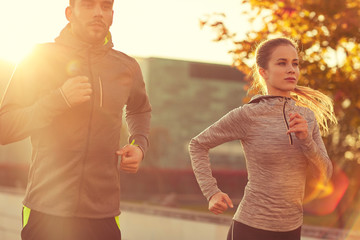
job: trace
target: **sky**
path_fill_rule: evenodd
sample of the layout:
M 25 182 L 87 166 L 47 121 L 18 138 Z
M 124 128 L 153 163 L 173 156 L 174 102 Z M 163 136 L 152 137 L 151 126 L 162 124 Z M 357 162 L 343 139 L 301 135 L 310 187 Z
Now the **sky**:
M 156 57 L 214 63 L 231 64 L 231 57 L 227 52 L 232 48 L 230 43 L 221 43 L 212 41 L 216 35 L 210 28 L 200 29 L 199 19 L 205 15 L 220 11 L 227 15 L 228 26 L 240 33 L 245 31 L 246 21 L 241 15 L 241 0 L 235 0 L 126 0 L 115 0 L 114 7 L 114 22 L 111 28 L 115 48 L 131 56 L 138 57 Z M 11 0 L 0 3 L 1 10 L 0 21 L 1 40 L 0 49 L 0 59 L 17 62 L 37 43 L 50 42 L 56 38 L 61 30 L 67 23 L 65 16 L 65 9 L 68 4 L 68 0 Z

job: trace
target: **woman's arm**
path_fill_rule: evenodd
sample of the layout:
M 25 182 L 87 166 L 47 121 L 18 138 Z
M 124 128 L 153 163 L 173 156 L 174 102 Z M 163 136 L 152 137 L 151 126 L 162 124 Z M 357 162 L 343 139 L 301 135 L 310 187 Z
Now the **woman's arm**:
M 216 179 L 212 175 L 211 166 L 209 158 L 209 150 L 226 142 L 242 139 L 246 138 L 245 125 L 246 127 L 247 118 L 243 108 L 237 108 L 227 114 L 190 141 L 189 147 L 189 151 L 191 159 L 192 167 L 198 183 L 205 197 L 209 200 L 212 196 L 220 191 L 217 185 Z

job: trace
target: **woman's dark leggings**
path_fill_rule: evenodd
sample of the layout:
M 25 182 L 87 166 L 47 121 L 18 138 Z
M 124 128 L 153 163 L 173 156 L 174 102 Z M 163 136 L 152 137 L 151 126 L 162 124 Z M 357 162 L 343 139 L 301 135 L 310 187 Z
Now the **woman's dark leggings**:
M 228 233 L 227 240 L 300 240 L 301 232 L 301 227 L 298 228 L 294 230 L 286 232 L 280 232 L 270 231 L 254 228 L 241 223 L 236 221 L 233 221 Z

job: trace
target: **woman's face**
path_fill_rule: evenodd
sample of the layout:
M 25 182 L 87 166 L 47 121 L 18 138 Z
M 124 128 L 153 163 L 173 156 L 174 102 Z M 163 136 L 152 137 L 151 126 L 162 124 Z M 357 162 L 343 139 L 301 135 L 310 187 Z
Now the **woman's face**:
M 267 69 L 260 68 L 259 70 L 260 74 L 264 79 L 266 83 L 269 95 L 282 96 L 290 97 L 290 91 L 294 90 L 297 84 L 299 76 L 299 62 L 298 55 L 296 50 L 293 46 L 289 45 L 283 45 L 277 47 L 273 52 L 268 63 Z

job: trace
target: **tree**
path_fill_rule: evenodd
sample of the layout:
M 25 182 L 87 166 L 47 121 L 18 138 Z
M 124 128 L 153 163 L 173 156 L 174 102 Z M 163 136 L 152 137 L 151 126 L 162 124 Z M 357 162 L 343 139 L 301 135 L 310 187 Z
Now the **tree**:
M 360 66 L 360 0 L 281 0 L 277 1 L 267 0 L 242 0 L 243 15 L 247 16 L 252 27 L 244 36 L 239 36 L 226 27 L 226 15 L 222 13 L 207 15 L 200 21 L 202 27 L 207 26 L 215 30 L 217 35 L 215 41 L 229 41 L 233 42 L 233 48 L 229 52 L 233 57 L 233 65 L 249 76 L 246 80 L 251 81 L 251 65 L 256 44 L 269 37 L 278 35 L 290 37 L 298 41 L 301 52 L 301 75 L 300 84 L 319 90 L 334 99 L 335 109 L 339 124 L 333 128 L 330 134 L 323 139 L 332 160 L 345 171 L 349 178 L 357 178 L 360 171 Z M 351 181 L 350 187 L 359 188 L 359 181 Z

